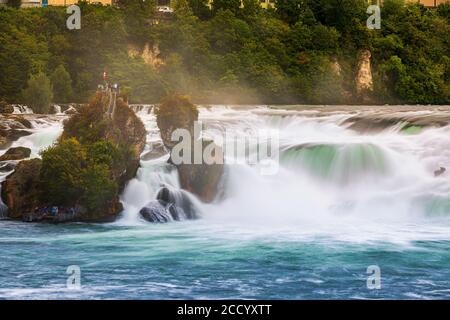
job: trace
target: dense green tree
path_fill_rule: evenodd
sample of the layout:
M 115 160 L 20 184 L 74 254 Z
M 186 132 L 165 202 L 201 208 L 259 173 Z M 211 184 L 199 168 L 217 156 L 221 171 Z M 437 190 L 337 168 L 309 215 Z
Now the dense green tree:
M 211 10 L 209 6 L 208 5 L 208 0 L 188 0 L 189 5 L 191 8 L 194 15 L 203 20 L 210 18 L 211 14 Z
M 49 59 L 49 55 L 47 42 L 37 34 L 37 27 L 43 23 L 42 19 L 28 10 L 17 10 L 6 7 L 0 7 L 0 95 L 12 102 L 17 102 L 20 97 L 21 91 L 26 85 L 27 81 L 31 74 L 37 73 L 41 70 L 45 70 Z
M 260 1 L 258 0 L 242 0 L 242 9 L 239 15 L 244 19 L 246 19 L 253 18 L 261 13 L 263 9 L 261 8 Z
M 78 199 L 83 192 L 83 179 L 84 171 L 87 166 L 87 155 L 86 151 L 76 139 L 66 139 L 56 146 L 52 146 L 41 153 L 43 163 L 40 174 L 40 179 L 45 186 L 45 191 L 42 195 L 43 201 L 48 201 L 55 205 L 65 205 L 73 201 L 73 199 Z
M 66 70 L 63 65 L 59 65 L 54 71 L 51 75 L 50 79 L 53 89 L 53 94 L 55 102 L 69 102 L 72 96 L 72 81 L 70 75 Z
M 309 13 L 309 8 L 306 3 L 307 0 L 276 0 L 275 5 L 276 5 L 277 13 L 281 19 L 291 24 L 295 24 L 301 17 Z
M 450 3 L 442 3 L 437 7 L 437 11 L 440 16 L 447 19 L 447 21 L 449 21 L 450 23 Z
M 53 98 L 52 87 L 49 79 L 43 72 L 31 76 L 27 83 L 27 87 L 22 94 L 23 100 L 26 104 L 32 108 L 35 113 L 39 113 L 43 114 L 48 113 L 50 108 L 50 104 Z
M 241 0 L 214 0 L 212 3 L 212 8 L 214 13 L 216 13 L 221 10 L 229 10 L 235 14 L 238 14 L 241 7 Z
M 118 3 L 119 8 L 123 10 L 124 14 L 125 24 L 126 24 L 128 33 L 134 37 L 134 40 L 137 40 L 145 34 L 145 30 L 148 25 L 148 20 L 156 10 L 156 2 L 153 0 L 118 0 L 117 5 Z
M 8 0 L 7 3 L 8 6 L 15 8 L 20 8 L 21 6 L 22 1 L 20 0 Z

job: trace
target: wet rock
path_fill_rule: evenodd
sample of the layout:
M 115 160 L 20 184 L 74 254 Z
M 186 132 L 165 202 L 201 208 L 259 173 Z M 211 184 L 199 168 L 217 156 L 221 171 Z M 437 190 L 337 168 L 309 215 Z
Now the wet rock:
M 167 208 L 167 203 L 161 200 L 156 200 L 148 203 L 145 207 L 140 210 L 141 217 L 147 221 L 154 223 L 165 223 L 169 222 L 173 219 L 171 214 Z
M 176 129 L 186 129 L 190 134 L 190 148 L 182 151 L 189 154 L 191 160 L 194 159 L 195 144 L 198 142 L 199 134 L 195 128 L 196 121 L 198 120 L 198 111 L 195 105 L 193 105 L 187 97 L 176 95 L 168 97 L 162 101 L 161 105 L 156 108 L 157 124 L 160 130 L 161 137 L 165 147 L 172 153 L 173 148 L 179 143 L 171 140 L 172 134 Z M 224 172 L 223 157 L 223 153 L 219 147 L 214 145 L 212 141 L 199 141 L 203 152 L 208 147 L 214 146 L 216 150 L 212 164 L 208 164 L 203 161 L 201 164 L 188 163 L 175 163 L 178 170 L 181 188 L 190 192 L 198 196 L 204 202 L 212 202 L 216 197 L 218 190 L 218 186 Z M 170 163 L 174 163 L 171 156 Z
M 33 127 L 32 122 L 22 116 L 18 116 L 12 115 L 14 116 L 9 116 L 9 119 L 13 121 L 10 126 L 13 129 L 32 129 Z M 19 124 L 21 125 L 16 125 Z
M 446 168 L 442 167 L 439 168 L 441 169 L 439 169 L 434 172 L 434 176 L 437 177 L 441 176 L 442 175 L 446 172 Z
M 10 114 L 14 112 L 14 107 L 11 105 L 2 100 L 0 100 L 0 113 L 5 114 Z
M 78 112 L 77 109 L 76 110 L 73 106 L 69 106 L 67 110 L 64 111 L 65 114 L 70 115 L 76 114 Z
M 4 204 L 8 207 L 8 217 L 14 219 L 18 219 L 22 218 L 22 215 L 28 212 L 32 212 L 36 206 L 39 206 L 39 191 L 40 193 L 39 177 L 42 161 L 39 159 L 31 159 L 33 160 L 22 161 L 18 164 L 14 172 L 6 178 L 6 179 L 2 184 L 2 188 L 1 193 Z
M 11 143 L 15 141 L 21 137 L 26 136 L 32 133 L 26 129 L 32 129 L 32 125 L 30 121 L 26 119 L 22 116 L 12 115 L 5 115 L 1 114 L 0 117 L 0 148 L 4 148 L 8 147 Z
M 0 172 L 8 172 L 14 170 L 14 169 L 16 166 L 17 165 L 13 162 L 10 162 L 0 165 Z
M 143 155 L 141 156 L 141 160 L 147 161 L 157 159 L 167 154 L 167 152 L 162 142 L 153 142 L 151 145 L 151 150 L 147 152 Z
M 0 157 L 0 161 L 17 160 L 21 160 L 30 157 L 31 153 L 31 149 L 24 147 L 14 147 L 16 148 L 12 148 L 8 149 L 6 153 L 1 156 Z
M 157 199 L 148 203 L 145 207 L 140 210 L 141 217 L 150 222 L 155 223 L 166 223 L 172 221 L 179 221 L 189 219 L 196 219 L 196 216 L 194 206 L 185 192 L 177 190 L 171 190 L 168 188 L 162 187 L 157 194 Z
M 191 219 L 196 219 L 197 217 L 193 203 L 191 201 L 185 192 L 178 190 L 171 190 L 163 186 L 158 192 L 156 198 L 171 206 L 170 208 L 172 216 L 174 220 Z
M 183 189 L 188 191 L 198 196 L 203 202 L 210 203 L 216 198 L 218 192 L 218 188 L 224 172 L 224 168 L 223 164 L 214 164 L 210 165 L 204 164 L 182 164 L 176 167 L 178 167 L 180 183 Z

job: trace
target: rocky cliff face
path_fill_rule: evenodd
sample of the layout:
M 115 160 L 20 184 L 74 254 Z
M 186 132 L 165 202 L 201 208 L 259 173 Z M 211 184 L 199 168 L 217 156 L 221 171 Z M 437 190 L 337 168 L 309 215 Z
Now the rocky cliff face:
M 198 119 L 198 110 L 186 97 L 180 96 L 172 96 L 165 99 L 156 111 L 157 117 L 157 124 L 160 130 L 161 137 L 166 148 L 171 152 L 174 147 L 178 142 L 171 140 L 173 131 L 177 129 L 185 129 L 189 131 L 191 139 L 190 143 L 191 149 L 186 151 L 192 160 L 191 163 L 182 163 L 176 165 L 179 174 L 180 184 L 182 188 L 196 195 L 204 202 L 210 202 L 214 200 L 217 194 L 218 186 L 224 172 L 223 157 L 220 151 L 216 156 L 216 163 L 208 164 L 204 162 L 201 164 L 194 164 L 194 145 L 199 138 L 195 136 L 194 124 Z M 201 141 L 202 151 L 213 142 L 209 141 Z M 221 150 L 219 147 L 215 146 L 217 150 Z
M 36 207 L 40 205 L 39 198 L 40 187 L 39 180 L 39 176 L 42 163 L 41 159 L 33 159 L 31 160 L 23 161 L 18 164 L 14 171 L 2 184 L 1 192 L 3 201 L 8 208 L 7 217 L 14 219 L 21 219 L 23 214 L 30 212 Z
M 160 58 L 160 50 L 158 45 L 156 44 L 152 46 L 151 47 L 149 43 L 146 43 L 143 48 L 144 49 L 141 49 L 134 45 L 130 44 L 128 46 L 128 56 L 131 57 L 141 57 L 144 61 L 145 63 L 157 68 L 163 65 L 164 65 L 164 61 Z
M 371 66 L 371 54 L 369 50 L 362 50 L 359 52 L 355 84 L 356 94 L 359 101 L 364 103 L 370 101 L 370 94 L 373 90 L 373 82 Z

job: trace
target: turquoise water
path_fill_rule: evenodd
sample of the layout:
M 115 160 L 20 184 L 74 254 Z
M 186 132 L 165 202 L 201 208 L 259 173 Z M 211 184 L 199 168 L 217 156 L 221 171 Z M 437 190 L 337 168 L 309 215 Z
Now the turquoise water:
M 17 299 L 193 299 L 344 299 L 365 298 L 369 299 L 392 298 L 404 299 L 425 298 L 450 298 L 450 240 L 426 241 L 413 241 L 401 244 L 378 241 L 368 241 L 361 243 L 341 241 L 325 236 L 298 238 L 264 233 L 260 230 L 237 231 L 233 228 L 223 228 L 207 222 L 194 221 L 160 225 L 125 226 L 115 225 L 36 225 L 7 222 L 2 222 L 0 274 L 0 298 Z M 78 265 L 81 269 L 81 290 L 66 289 L 66 268 L 71 265 Z M 381 290 L 368 290 L 366 284 L 366 270 L 369 265 L 378 265 L 381 270 Z

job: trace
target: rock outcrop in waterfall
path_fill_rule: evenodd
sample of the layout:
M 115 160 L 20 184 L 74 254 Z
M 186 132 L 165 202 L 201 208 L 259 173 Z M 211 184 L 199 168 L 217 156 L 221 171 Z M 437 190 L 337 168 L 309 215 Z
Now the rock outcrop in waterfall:
M 43 220 L 58 221 L 113 221 L 123 208 L 119 200 L 119 194 L 128 180 L 134 177 L 139 165 L 139 157 L 144 148 L 146 139 L 146 131 L 142 122 L 121 98 L 117 99 L 113 115 L 107 112 L 109 105 L 108 94 L 101 92 L 96 95 L 89 104 L 78 109 L 77 113 L 64 122 L 64 132 L 56 144 L 42 152 L 42 159 L 36 159 L 20 162 L 13 173 L 6 178 L 2 185 L 2 199 L 8 208 L 8 217 L 14 219 L 23 219 L 27 221 L 39 221 Z M 58 207 L 60 213 L 56 220 L 48 210 L 53 207 Z
M 195 123 L 198 119 L 198 110 L 190 101 L 187 97 L 176 95 L 165 98 L 156 110 L 157 124 L 160 130 L 161 137 L 166 148 L 171 152 L 174 147 L 179 141 L 172 141 L 172 133 L 177 129 L 184 129 L 189 131 L 191 140 L 189 144 L 191 148 L 188 152 L 192 163 L 186 163 L 176 164 L 182 189 L 186 190 L 196 195 L 204 202 L 211 202 L 216 198 L 218 190 L 218 186 L 224 172 L 223 157 L 220 147 L 216 146 L 212 141 L 203 140 L 199 141 L 200 137 L 195 136 L 196 133 L 194 129 Z M 194 164 L 194 147 L 195 143 L 200 143 L 202 152 L 208 147 L 219 151 L 215 154 L 216 160 L 213 164 L 206 164 L 204 161 L 200 164 Z

